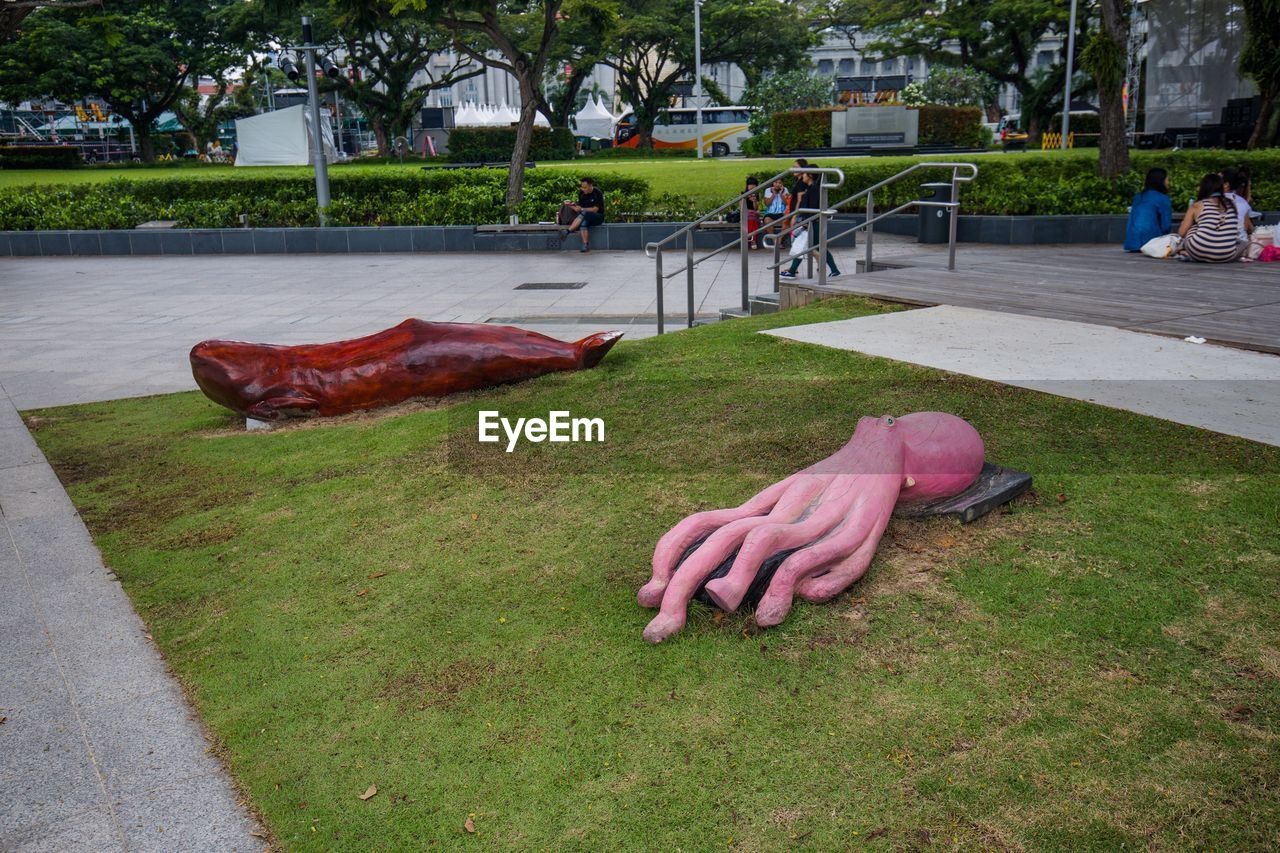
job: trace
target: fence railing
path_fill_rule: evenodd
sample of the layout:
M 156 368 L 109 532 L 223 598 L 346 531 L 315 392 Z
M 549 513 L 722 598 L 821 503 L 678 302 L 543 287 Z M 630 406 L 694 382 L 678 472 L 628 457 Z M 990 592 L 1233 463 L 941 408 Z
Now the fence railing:
M 662 240 L 647 244 L 645 250 L 647 255 L 656 260 L 656 306 L 658 334 L 663 334 L 665 330 L 664 297 L 664 282 L 682 272 L 686 273 L 687 305 L 687 326 L 693 327 L 695 315 L 694 267 L 735 247 L 740 251 L 741 303 L 743 311 L 749 310 L 749 218 L 746 199 L 756 194 L 757 190 L 743 192 L 719 207 L 696 219 Z M 738 238 L 699 257 L 695 257 L 694 239 L 696 230 L 704 224 L 735 205 L 739 208 Z M 823 199 L 827 190 L 840 187 L 844 182 L 844 173 L 841 169 L 812 167 L 802 169 L 797 167 L 786 170 L 761 182 L 760 186 L 769 186 L 774 180 L 803 172 L 820 175 L 820 191 Z M 684 238 L 684 265 L 670 272 L 664 272 L 664 249 L 682 237 Z

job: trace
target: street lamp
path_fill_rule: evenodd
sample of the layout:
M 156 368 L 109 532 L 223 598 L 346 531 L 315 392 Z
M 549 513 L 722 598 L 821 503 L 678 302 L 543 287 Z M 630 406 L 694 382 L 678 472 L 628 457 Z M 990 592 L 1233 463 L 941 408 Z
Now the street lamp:
M 703 156 L 702 90 L 701 73 L 700 5 L 702 0 L 694 0 L 695 54 L 694 85 L 695 108 L 696 112 L 697 158 L 702 160 Z
M 1074 71 L 1073 65 L 1076 23 L 1077 0 L 1072 0 L 1070 6 L 1065 86 L 1060 145 L 1061 150 L 1066 150 L 1068 146 L 1069 119 L 1070 113 L 1072 78 Z
M 326 223 L 326 212 L 330 202 L 327 162 L 324 151 L 324 139 L 321 132 L 321 117 L 318 90 L 316 79 L 316 54 L 321 48 L 313 43 L 312 25 L 310 16 L 302 16 L 302 26 L 303 44 L 299 49 L 305 56 L 308 96 L 312 125 L 311 141 L 314 147 L 313 152 L 319 225 L 323 227 Z M 330 76 L 337 76 L 337 68 L 326 57 L 325 61 L 334 71 Z M 326 67 L 327 75 L 331 69 Z

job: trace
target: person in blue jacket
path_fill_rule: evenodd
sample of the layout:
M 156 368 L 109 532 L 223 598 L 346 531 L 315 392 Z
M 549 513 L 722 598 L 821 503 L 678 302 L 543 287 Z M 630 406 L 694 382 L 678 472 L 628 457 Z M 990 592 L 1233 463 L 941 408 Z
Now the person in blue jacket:
M 1143 190 L 1134 197 L 1129 214 L 1123 249 L 1129 252 L 1138 252 L 1145 243 L 1154 238 L 1171 233 L 1172 207 L 1168 192 L 1168 172 L 1162 168 L 1152 168 L 1147 171 Z

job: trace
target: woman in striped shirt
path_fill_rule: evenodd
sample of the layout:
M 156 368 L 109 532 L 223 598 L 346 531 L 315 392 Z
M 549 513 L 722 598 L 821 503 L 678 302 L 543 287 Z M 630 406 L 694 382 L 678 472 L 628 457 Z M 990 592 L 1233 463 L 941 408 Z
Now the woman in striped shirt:
M 1244 245 L 1239 239 L 1239 228 L 1235 206 L 1231 199 L 1223 194 L 1223 179 L 1219 174 L 1209 173 L 1202 178 L 1196 200 L 1184 217 L 1179 232 L 1182 239 L 1181 255 L 1186 259 L 1200 262 L 1219 263 L 1234 261 L 1240 257 Z

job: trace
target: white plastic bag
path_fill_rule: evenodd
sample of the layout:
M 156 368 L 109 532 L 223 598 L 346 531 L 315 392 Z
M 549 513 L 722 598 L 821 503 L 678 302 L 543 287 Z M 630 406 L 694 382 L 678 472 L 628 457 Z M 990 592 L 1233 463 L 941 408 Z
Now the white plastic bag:
M 1161 259 L 1168 258 L 1177 252 L 1181 243 L 1181 238 L 1174 234 L 1169 234 L 1153 238 L 1145 243 L 1139 251 L 1150 257 Z
M 801 228 L 792 231 L 792 242 L 789 251 L 790 257 L 802 257 L 809 247 L 809 234 L 807 228 Z

